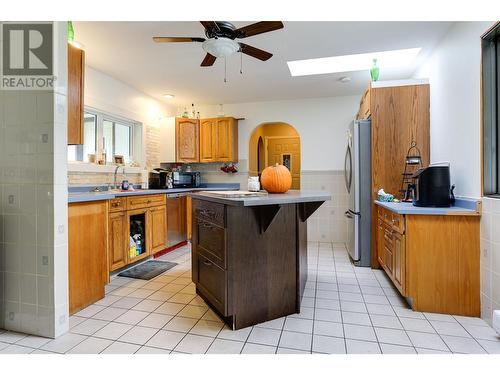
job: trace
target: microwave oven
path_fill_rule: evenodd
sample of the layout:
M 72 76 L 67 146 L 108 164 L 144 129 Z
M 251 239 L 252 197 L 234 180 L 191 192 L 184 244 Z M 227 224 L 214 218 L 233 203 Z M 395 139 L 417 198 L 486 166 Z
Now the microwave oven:
M 177 171 L 172 173 L 172 184 L 174 188 L 199 188 L 201 184 L 201 176 L 200 172 L 179 172 Z

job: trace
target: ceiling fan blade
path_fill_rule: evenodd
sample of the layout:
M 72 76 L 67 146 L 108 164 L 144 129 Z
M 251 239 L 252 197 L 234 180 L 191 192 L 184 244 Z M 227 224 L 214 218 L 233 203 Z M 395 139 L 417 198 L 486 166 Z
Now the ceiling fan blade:
M 283 23 L 280 21 L 262 21 L 249 25 L 245 26 L 236 30 L 237 34 L 239 38 L 244 38 L 264 33 L 280 29 L 284 27 Z
M 216 28 L 218 29 L 219 28 L 216 22 L 214 21 L 200 21 L 200 22 L 204 27 L 205 29 Z
M 243 43 L 239 43 L 241 48 L 241 52 L 258 59 L 263 61 L 267 61 L 269 59 L 273 56 L 273 54 L 249 45 Z
M 215 63 L 216 59 L 216 57 L 208 53 L 207 53 L 204 59 L 201 64 L 202 67 L 211 66 Z
M 153 37 L 153 40 L 158 43 L 163 43 L 182 42 L 204 42 L 205 40 L 204 38 L 192 37 Z

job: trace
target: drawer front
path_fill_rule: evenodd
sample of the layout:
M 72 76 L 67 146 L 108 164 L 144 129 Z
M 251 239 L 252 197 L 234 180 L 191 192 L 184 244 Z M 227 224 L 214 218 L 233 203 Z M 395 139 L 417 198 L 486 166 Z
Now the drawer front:
M 157 194 L 155 195 L 143 195 L 139 196 L 127 197 L 127 209 L 130 210 L 150 207 L 162 205 L 166 204 L 166 198 L 165 194 Z
M 109 212 L 120 212 L 126 210 L 126 198 L 122 197 L 120 198 L 115 198 L 109 201 Z
M 151 207 L 157 206 L 166 205 L 166 195 L 164 194 L 160 194 L 156 195 L 150 195 L 149 197 L 149 201 L 148 206 Z
M 227 281 L 226 283 L 226 271 L 220 268 L 214 263 L 207 258 L 200 254 L 197 254 L 197 270 L 198 274 L 197 287 L 201 292 L 224 317 L 227 313 L 226 304 Z
M 225 227 L 225 208 L 223 204 L 216 203 L 195 199 L 193 202 L 195 213 L 196 216 L 202 219 L 210 222 L 222 227 Z
M 404 215 L 393 213 L 392 216 L 391 225 L 392 223 L 392 228 L 397 232 L 401 234 L 404 234 Z
M 201 253 L 222 268 L 226 268 L 226 234 L 224 229 L 210 222 L 197 218 L 196 218 L 195 222 L 197 234 L 197 251 Z

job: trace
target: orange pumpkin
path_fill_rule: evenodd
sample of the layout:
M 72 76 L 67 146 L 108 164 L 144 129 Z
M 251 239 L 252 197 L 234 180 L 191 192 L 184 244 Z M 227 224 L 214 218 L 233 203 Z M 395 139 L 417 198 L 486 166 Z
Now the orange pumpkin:
M 290 188 L 292 184 L 292 177 L 290 172 L 286 166 L 280 165 L 277 162 L 276 165 L 267 167 L 264 169 L 261 175 L 261 182 L 262 186 L 267 192 L 272 193 L 283 193 L 287 192 Z

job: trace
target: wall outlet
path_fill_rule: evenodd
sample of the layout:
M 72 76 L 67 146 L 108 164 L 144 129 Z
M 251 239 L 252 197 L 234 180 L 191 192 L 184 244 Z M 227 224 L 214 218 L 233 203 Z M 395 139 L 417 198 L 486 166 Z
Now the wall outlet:
M 42 265 L 47 266 L 48 266 L 48 262 L 49 262 L 48 256 L 42 256 Z
M 488 256 L 488 249 L 489 248 L 485 247 L 483 249 L 483 257 L 487 258 Z
M 9 312 L 8 314 L 8 318 L 11 322 L 12 321 L 15 319 L 15 312 Z
M 15 203 L 15 196 L 13 195 L 9 195 L 8 198 L 8 202 L 11 206 L 12 205 Z
M 43 144 L 44 143 L 48 143 L 49 139 L 49 138 L 48 134 L 42 134 L 41 139 Z
M 59 225 L 58 228 L 58 233 L 60 234 L 64 234 L 65 228 L 65 226 L 63 225 Z

